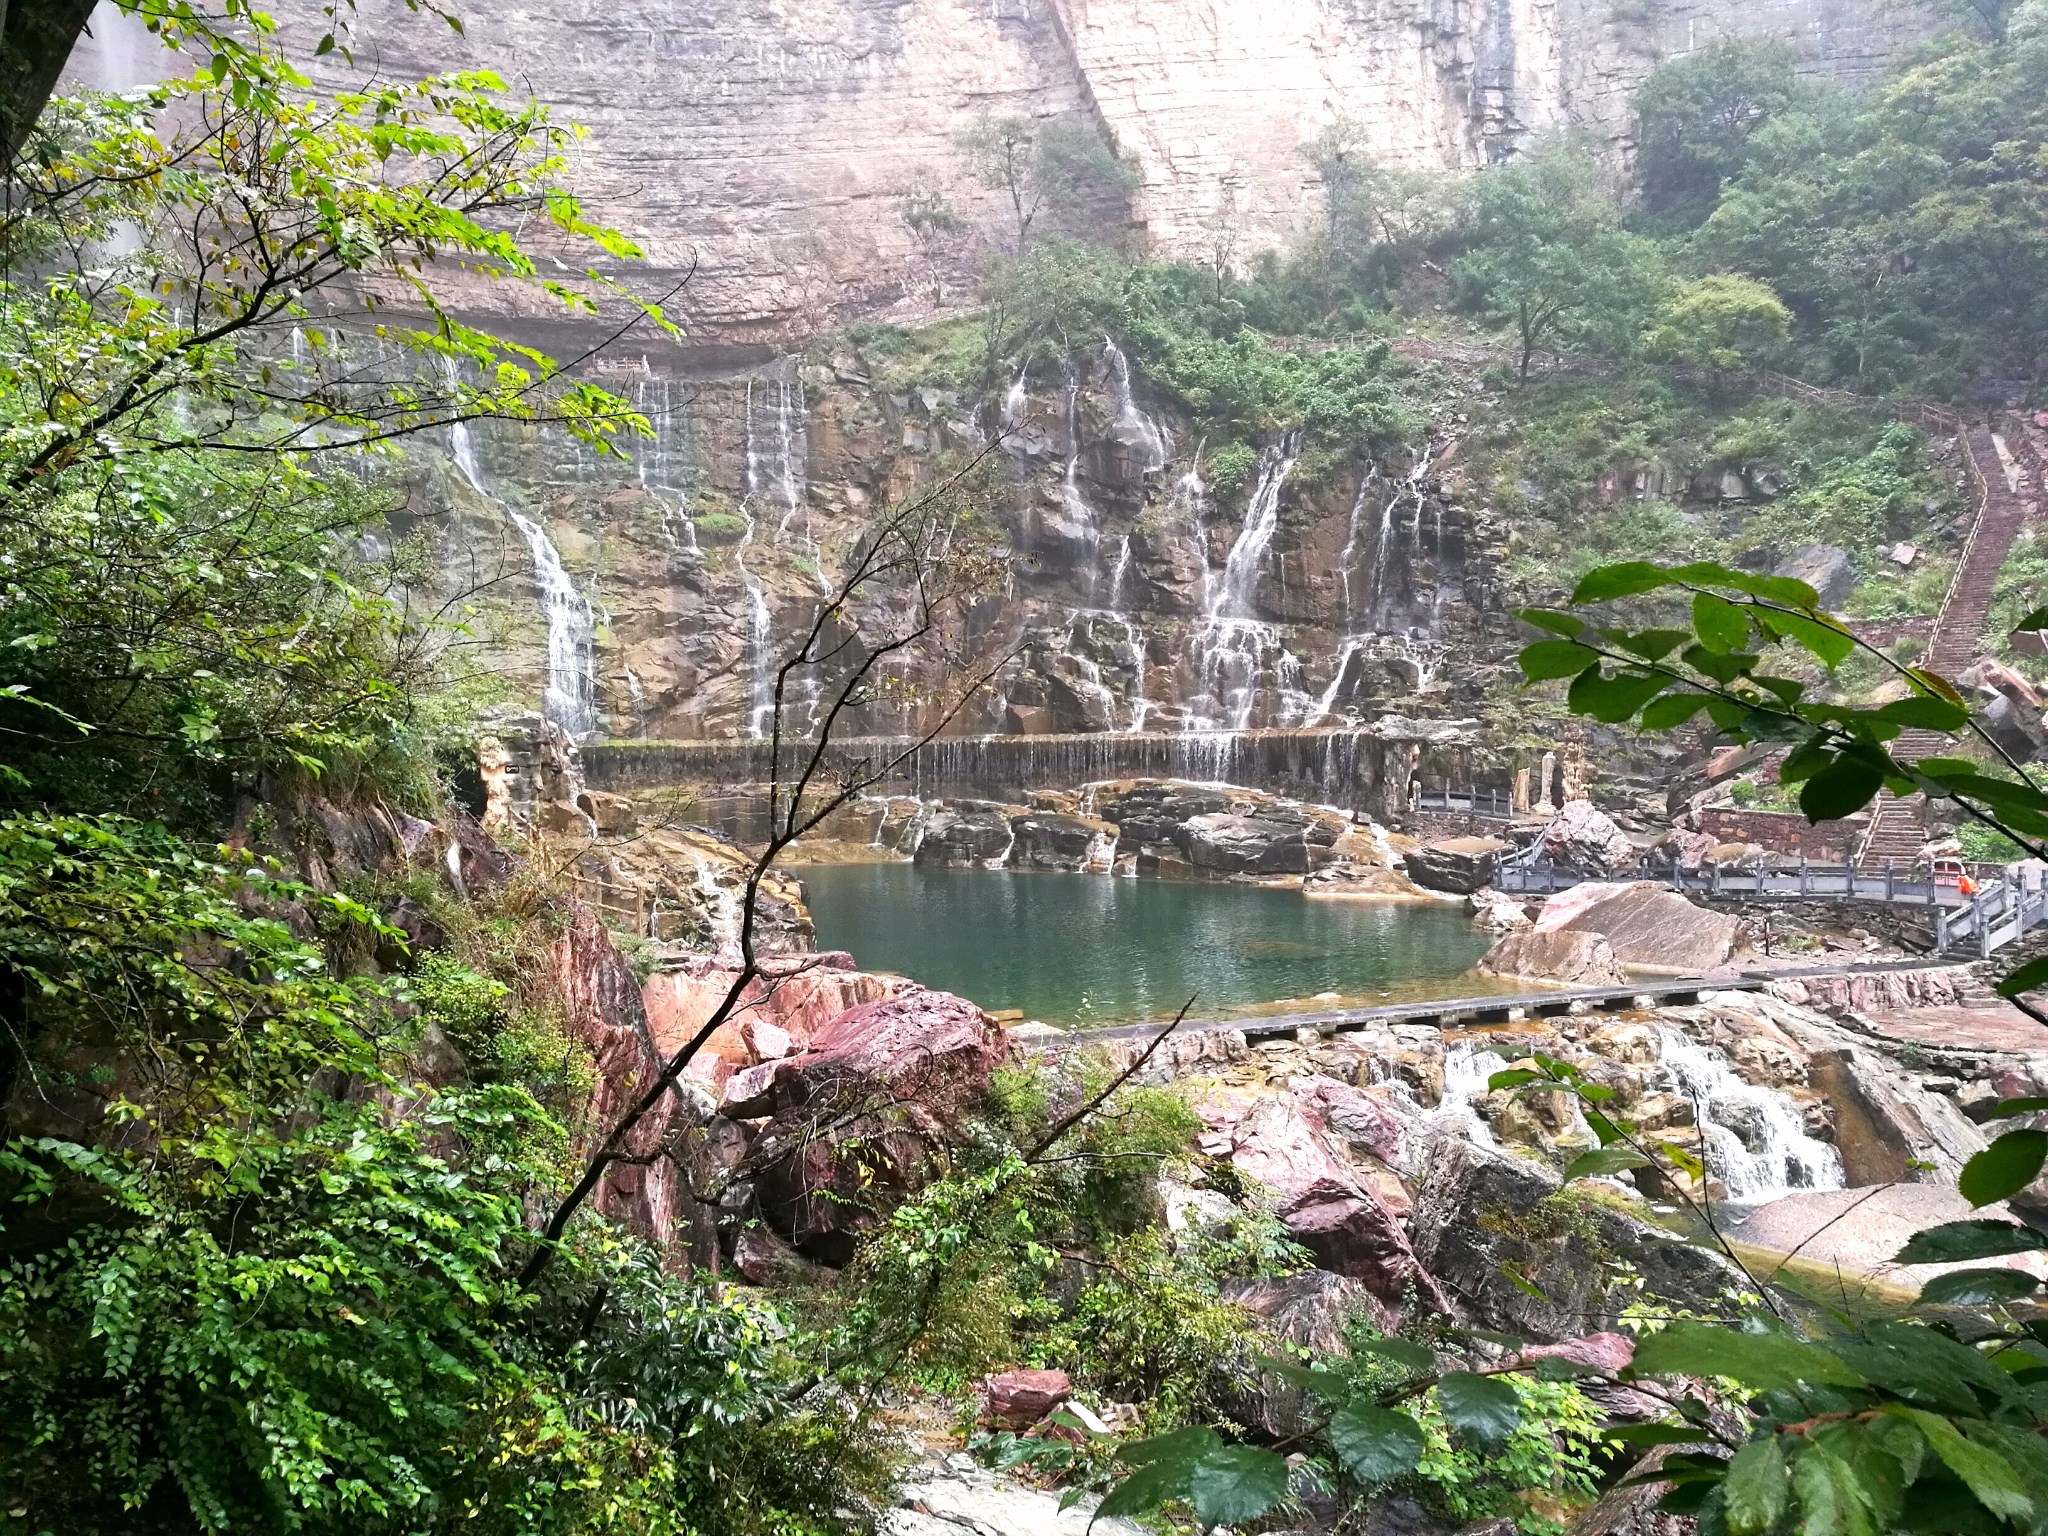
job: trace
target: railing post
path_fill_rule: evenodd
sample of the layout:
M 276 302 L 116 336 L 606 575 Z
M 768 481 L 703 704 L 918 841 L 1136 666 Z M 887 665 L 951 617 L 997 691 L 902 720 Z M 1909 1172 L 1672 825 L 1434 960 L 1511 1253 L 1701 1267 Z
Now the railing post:
M 1885 862 L 1884 874 L 1885 880 L 1885 899 L 1888 904 L 1895 900 L 1895 878 L 1894 861 L 1888 857 Z M 1852 871 L 1855 866 L 1851 865 Z
M 1799 895 L 1803 898 L 1810 894 L 1809 868 L 1806 854 L 1802 851 L 1800 855 L 1799 874 Z
M 1710 864 L 1708 889 L 1710 894 L 1719 894 L 1721 870 L 1719 863 Z

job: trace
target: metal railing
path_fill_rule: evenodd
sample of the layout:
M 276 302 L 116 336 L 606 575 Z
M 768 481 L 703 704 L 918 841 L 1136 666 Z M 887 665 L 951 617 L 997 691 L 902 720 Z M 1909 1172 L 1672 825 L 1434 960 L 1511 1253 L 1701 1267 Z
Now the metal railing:
M 1411 787 L 1411 807 L 1416 810 L 1467 814 L 1491 820 L 1512 820 L 1515 814 L 1511 793 L 1504 790 L 1474 786 L 1454 787 L 1446 782 L 1433 790 L 1418 783 Z
M 1494 888 L 1514 894 L 1546 894 L 1571 888 L 1592 879 L 1655 880 L 1681 892 L 1763 899 L 1827 898 L 1926 908 L 1936 953 L 1969 950 L 1984 958 L 2048 921 L 2048 872 L 2035 865 L 1932 865 L 1924 860 L 1902 870 L 1889 860 L 1878 870 L 1847 864 L 1811 864 L 1775 867 L 1709 864 L 1695 869 L 1645 861 L 1632 869 L 1597 877 L 1537 857 L 1541 840 L 1497 860 Z

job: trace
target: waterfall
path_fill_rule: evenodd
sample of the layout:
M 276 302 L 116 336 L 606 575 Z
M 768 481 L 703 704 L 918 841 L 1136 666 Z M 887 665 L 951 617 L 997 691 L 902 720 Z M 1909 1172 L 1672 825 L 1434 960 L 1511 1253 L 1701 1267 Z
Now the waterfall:
M 1828 1190 L 1842 1188 L 1843 1172 L 1838 1150 L 1807 1135 L 1799 1112 L 1784 1094 L 1747 1083 L 1731 1069 L 1723 1053 L 1674 1030 L 1659 1030 L 1662 1047 L 1661 1078 L 1665 1089 L 1696 1104 L 1703 1155 L 1709 1174 L 1721 1182 L 1730 1201 L 1758 1204 L 1795 1190 Z
M 1027 362 L 1020 366 L 1018 373 L 1005 395 L 1002 406 L 1001 425 L 1005 432 L 1013 431 L 1023 422 L 1028 406 L 1027 378 L 1029 366 Z
M 1359 557 L 1359 546 L 1365 524 L 1364 513 L 1368 505 L 1371 491 L 1382 483 L 1378 463 L 1369 464 L 1361 480 L 1350 514 L 1346 542 L 1339 559 L 1337 571 L 1341 589 L 1344 615 L 1348 628 L 1353 616 L 1354 604 L 1351 582 Z
M 1261 451 L 1257 479 L 1247 503 L 1243 526 L 1227 557 L 1220 603 L 1208 617 L 1247 618 L 1254 616 L 1257 582 L 1278 525 L 1280 493 L 1300 454 L 1300 434 L 1290 433 L 1279 443 Z
M 544 716 L 560 725 L 569 736 L 580 740 L 595 733 L 599 725 L 596 703 L 595 650 L 596 617 L 591 604 L 577 590 L 562 562 L 558 549 L 542 526 L 487 491 L 469 423 L 457 421 L 450 424 L 451 455 L 459 473 L 477 495 L 503 511 L 526 543 L 547 629 L 547 672 L 542 701 Z M 454 364 L 449 360 L 447 367 L 453 384 Z
M 1276 628 L 1255 618 L 1257 584 L 1278 525 L 1280 496 L 1300 453 L 1299 433 L 1289 433 L 1280 443 L 1263 449 L 1241 529 L 1228 555 L 1220 586 L 1210 583 L 1205 590 L 1205 618 L 1192 638 L 1196 686 L 1220 715 L 1200 720 L 1190 711 L 1188 727 L 1240 731 L 1252 727 L 1262 674 L 1271 673 L 1270 687 L 1280 694 L 1281 715 L 1299 719 L 1309 706 L 1300 660 L 1285 649 Z
M 1411 558 L 1420 554 L 1422 512 L 1427 496 L 1423 482 L 1430 469 L 1435 452 L 1435 444 L 1427 442 L 1399 488 L 1387 496 L 1383 506 L 1375 542 L 1371 587 L 1368 596 L 1368 620 L 1370 627 L 1383 631 L 1401 628 L 1392 586 L 1396 506 L 1406 498 L 1412 502 Z M 1432 626 L 1441 602 L 1441 508 L 1437 512 L 1438 589 L 1431 606 Z M 1409 594 L 1412 602 L 1413 565 L 1407 570 Z
M 1444 1059 L 1444 1088 L 1437 1108 L 1428 1115 L 1429 1123 L 1456 1129 L 1477 1146 L 1496 1150 L 1500 1146 L 1483 1115 L 1475 1107 L 1476 1101 L 1489 1092 L 1488 1084 L 1493 1074 L 1508 1069 L 1509 1061 L 1497 1052 L 1475 1048 L 1470 1042 L 1458 1041 L 1447 1044 Z
M 732 562 L 746 593 L 748 609 L 749 710 L 748 734 L 757 740 L 769 736 L 774 707 L 772 615 L 764 582 L 746 565 L 745 554 L 754 544 L 757 530 L 755 508 L 766 478 L 754 413 L 754 379 L 750 376 L 746 382 L 743 409 L 745 494 L 738 511 L 743 521 L 743 534 L 733 547 Z
M 1334 713 L 1351 663 L 1366 643 L 1362 637 L 1353 636 L 1344 639 L 1335 658 L 1330 680 L 1307 723 L 1313 725 L 1324 721 Z
M 1140 473 L 1148 473 L 1164 467 L 1170 456 L 1166 437 L 1159 425 L 1136 405 L 1128 360 L 1111 338 L 1105 336 L 1103 356 L 1110 388 L 1115 438 L 1133 450 Z
M 1121 614 L 1124 588 L 1131 560 L 1131 537 L 1127 534 L 1121 536 L 1118 555 L 1112 569 L 1107 611 L 1113 614 Z
M 686 466 L 691 458 L 687 422 L 679 422 L 671 378 L 655 379 L 644 373 L 635 386 L 635 407 L 648 421 L 653 437 L 640 443 L 635 454 L 638 485 L 661 506 L 663 537 L 672 551 L 701 558 L 694 520 L 689 511 L 689 486 L 686 478 L 678 477 L 676 439 L 680 431 L 684 436 L 683 459 Z
M 1099 547 L 1099 532 L 1094 512 L 1080 492 L 1078 481 L 1078 466 L 1081 449 L 1079 414 L 1079 378 L 1070 372 L 1067 379 L 1066 398 L 1066 413 L 1068 448 L 1063 481 L 1063 505 L 1068 519 L 1079 531 L 1080 538 L 1093 549 Z M 1094 578 L 1091 564 L 1091 587 Z

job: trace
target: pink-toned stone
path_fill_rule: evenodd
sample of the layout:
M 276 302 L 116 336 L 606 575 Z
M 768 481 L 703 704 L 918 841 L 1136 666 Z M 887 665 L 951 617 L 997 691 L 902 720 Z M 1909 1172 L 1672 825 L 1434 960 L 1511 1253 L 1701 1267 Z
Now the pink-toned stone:
M 1617 1373 L 1628 1368 L 1632 1362 L 1634 1350 L 1633 1341 L 1625 1336 L 1610 1332 L 1597 1332 L 1555 1343 L 1526 1346 L 1517 1355 L 1518 1363 L 1532 1364 L 1545 1359 L 1556 1359 L 1607 1372 Z
M 1287 1084 L 1291 1092 L 1322 1119 L 1325 1127 L 1354 1149 L 1366 1152 L 1397 1169 L 1408 1161 L 1407 1128 L 1401 1117 L 1388 1104 L 1352 1085 L 1326 1076 L 1295 1077 Z
M 572 899 L 566 929 L 547 954 L 547 963 L 564 1006 L 564 1026 L 592 1057 L 596 1077 L 588 1121 L 601 1134 L 617 1122 L 660 1073 L 661 1067 L 636 978 L 591 908 Z M 683 1193 L 672 1161 L 654 1155 L 685 1108 L 681 1095 L 670 1089 L 654 1112 L 642 1117 L 622 1149 L 640 1162 L 615 1162 L 606 1172 L 592 1201 L 596 1209 L 658 1242 L 666 1242 L 676 1228 Z
M 982 1383 L 982 1417 L 985 1423 L 1015 1430 L 1026 1429 L 1066 1402 L 1072 1391 L 1069 1376 L 1063 1371 L 1047 1369 L 1015 1369 L 992 1376 Z
M 720 1112 L 731 1119 L 752 1119 L 769 1114 L 773 1107 L 773 1092 L 776 1076 L 782 1064 L 778 1061 L 769 1061 L 734 1072 L 724 1083 L 720 1098 Z
M 1292 1235 L 1314 1253 L 1321 1268 L 1357 1279 L 1383 1303 L 1396 1307 L 1411 1286 L 1425 1305 L 1448 1313 L 1448 1300 L 1414 1257 L 1400 1223 L 1337 1146 L 1317 1112 L 1291 1095 L 1219 1089 L 1196 1107 L 1208 1130 L 1205 1145 L 1220 1148 L 1239 1172 L 1266 1185 L 1276 1196 L 1279 1217 Z
M 896 996 L 845 1010 L 817 1033 L 808 1052 L 772 1064 L 770 1136 L 790 1149 L 765 1170 L 758 1184 L 764 1209 L 780 1230 L 825 1262 L 841 1262 L 850 1254 L 852 1235 L 870 1227 L 924 1177 L 936 1148 L 958 1137 L 964 1120 L 1007 1051 L 1003 1032 L 984 1011 L 964 999 L 907 984 Z

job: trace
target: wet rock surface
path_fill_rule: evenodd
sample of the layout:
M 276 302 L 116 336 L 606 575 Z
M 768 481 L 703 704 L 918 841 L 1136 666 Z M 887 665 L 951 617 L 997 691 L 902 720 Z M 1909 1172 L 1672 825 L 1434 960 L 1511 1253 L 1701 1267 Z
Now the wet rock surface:
M 1405 866 L 1410 879 L 1429 889 L 1468 896 L 1487 886 L 1492 881 L 1496 860 L 1510 846 L 1500 839 L 1485 837 L 1463 837 L 1443 840 L 1417 848 L 1405 855 Z

